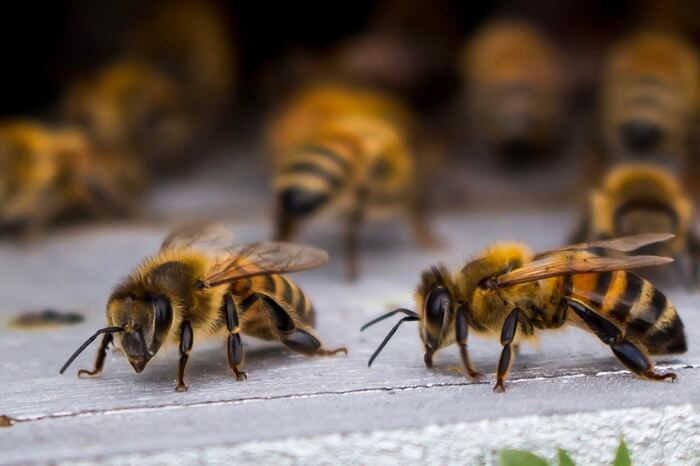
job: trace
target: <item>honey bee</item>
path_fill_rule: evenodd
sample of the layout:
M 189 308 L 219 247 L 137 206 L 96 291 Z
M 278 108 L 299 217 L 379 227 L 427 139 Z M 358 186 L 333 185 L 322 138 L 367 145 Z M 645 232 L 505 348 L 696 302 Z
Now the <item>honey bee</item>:
M 511 365 L 513 347 L 524 341 L 536 341 L 539 331 L 559 329 L 566 325 L 572 325 L 593 333 L 610 348 L 616 357 L 633 372 L 641 377 L 654 380 L 675 380 L 676 373 L 656 371 L 648 355 L 683 353 L 687 348 L 683 324 L 674 307 L 664 294 L 647 281 L 628 271 L 635 268 L 662 265 L 673 259 L 657 256 L 627 256 L 616 258 L 600 257 L 586 250 L 592 248 L 601 248 L 627 252 L 670 238 L 671 234 L 650 234 L 624 237 L 605 241 L 576 244 L 534 255 L 525 245 L 517 243 L 501 243 L 486 249 L 454 276 L 442 265 L 424 271 L 415 294 L 416 312 L 406 309 L 396 309 L 366 324 L 361 330 L 398 313 L 406 315 L 393 328 L 369 360 L 370 365 L 404 321 L 419 321 L 419 333 L 425 349 L 424 362 L 430 369 L 436 351 L 455 342 L 459 348 L 466 375 L 475 380 L 480 374 L 472 367 L 467 350 L 468 331 L 500 338 L 503 349 L 498 363 L 496 391 L 503 391 Z
M 64 104 L 64 114 L 67 121 L 83 129 L 100 149 L 121 151 L 137 154 L 146 168 L 170 169 L 187 155 L 193 140 L 193 121 L 186 109 L 184 100 L 177 85 L 165 75 L 146 65 L 133 61 L 122 61 L 114 63 L 99 71 L 96 76 L 76 83 L 68 90 Z
M 132 28 L 125 39 L 126 45 L 125 56 L 129 58 L 152 66 L 172 79 L 178 86 L 186 99 L 188 108 L 196 115 L 199 123 L 215 118 L 228 109 L 232 92 L 235 86 L 234 63 L 235 50 L 231 42 L 226 21 L 227 14 L 221 7 L 220 2 L 208 1 L 176 0 L 178 1 L 155 2 Z
M 643 234 L 654 232 L 667 232 L 676 235 L 672 240 L 647 247 L 645 251 L 653 254 L 670 256 L 678 260 L 688 255 L 692 264 L 692 277 L 686 281 L 694 283 L 698 281 L 700 247 L 694 227 L 694 206 L 673 174 L 655 165 L 638 163 L 631 163 L 618 166 L 612 169 L 605 178 L 600 188 L 591 192 L 582 220 L 574 236 L 574 241 L 598 240 L 628 235 Z
M 14 120 L 0 123 L 0 229 L 8 233 L 32 234 L 39 231 L 48 224 L 63 218 L 82 215 L 95 216 L 127 213 L 132 210 L 141 186 L 141 177 L 136 165 L 126 156 L 118 153 L 96 151 L 92 144 L 83 133 L 73 128 L 52 128 L 30 120 Z
M 671 167 L 683 169 L 688 161 L 700 96 L 700 65 L 695 50 L 688 44 L 670 35 L 649 32 L 633 36 L 614 47 L 609 54 L 604 70 L 600 124 L 605 152 L 613 161 L 629 159 L 653 160 Z
M 346 90 L 341 87 L 321 87 L 300 95 L 271 128 L 271 147 L 276 147 L 277 163 L 274 179 L 274 189 L 277 201 L 276 231 L 275 240 L 289 240 L 300 223 L 328 209 L 345 212 L 347 216 L 345 240 L 347 274 L 350 279 L 356 278 L 359 228 L 367 212 L 380 215 L 394 213 L 397 209 L 405 212 L 411 219 L 417 241 L 424 246 L 434 246 L 439 242 L 431 235 L 424 218 L 424 197 L 414 179 L 418 174 L 423 174 L 414 155 L 415 146 L 407 136 L 406 113 L 398 103 L 387 97 L 369 92 Z
M 503 20 L 489 24 L 467 43 L 461 61 L 463 79 L 467 85 L 467 108 L 473 132 L 486 147 L 488 153 L 494 153 L 505 168 L 524 168 L 548 157 L 559 144 L 564 125 L 565 105 L 564 73 L 558 52 L 550 40 L 539 31 L 527 23 Z
M 231 236 L 219 223 L 208 223 L 201 225 L 191 225 L 176 230 L 165 239 L 159 252 L 146 260 L 114 290 L 107 303 L 107 327 L 100 329 L 73 354 L 61 369 L 62 374 L 78 355 L 100 335 L 104 335 L 92 370 L 79 370 L 78 376 L 96 376 L 102 371 L 108 346 L 115 341 L 136 372 L 140 374 L 162 345 L 178 344 L 180 353 L 176 391 L 187 391 L 184 377 L 187 361 L 195 340 L 227 335 L 227 361 L 237 380 L 247 379 L 246 373 L 240 370 L 244 357 L 241 333 L 266 340 L 278 340 L 290 350 L 307 355 L 327 356 L 342 352 L 347 353 L 346 348 L 324 349 L 314 329 L 315 311 L 310 301 L 294 282 L 280 274 L 318 267 L 328 260 L 325 251 L 289 243 L 264 242 L 229 248 Z

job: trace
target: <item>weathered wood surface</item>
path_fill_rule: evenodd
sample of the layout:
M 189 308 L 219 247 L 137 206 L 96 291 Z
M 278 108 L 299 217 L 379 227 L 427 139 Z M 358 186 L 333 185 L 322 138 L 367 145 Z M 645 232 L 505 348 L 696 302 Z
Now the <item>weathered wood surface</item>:
M 365 361 L 392 325 L 388 322 L 360 334 L 361 324 L 393 306 L 412 306 L 412 292 L 422 269 L 439 259 L 456 268 L 483 246 L 497 239 L 522 239 L 538 249 L 559 245 L 564 239 L 573 219 L 563 211 L 518 211 L 444 215 L 435 224 L 450 247 L 436 252 L 418 251 L 401 224 L 386 223 L 368 228 L 363 245 L 362 277 L 356 284 L 345 284 L 339 258 L 324 268 L 294 276 L 317 304 L 320 334 L 328 345 L 348 345 L 349 357 L 307 358 L 246 339 L 248 382 L 235 382 L 228 372 L 223 342 L 196 343 L 188 371 L 190 390 L 184 394 L 173 392 L 177 352 L 172 350 L 153 361 L 142 374 L 135 374 L 120 354 L 110 354 L 102 378 L 81 381 L 74 376 L 77 368 L 90 366 L 96 347 L 87 351 L 63 377 L 57 371 L 68 356 L 104 319 L 104 304 L 111 287 L 146 255 L 155 251 L 168 228 L 167 223 L 115 225 L 71 229 L 26 246 L 7 243 L 0 244 L 0 319 L 6 321 L 20 310 L 50 307 L 83 311 L 87 317 L 85 324 L 48 331 L 21 332 L 3 328 L 0 332 L 0 413 L 17 419 L 14 426 L 0 430 L 0 463 L 27 463 L 92 458 L 144 462 L 148 457 L 121 456 L 141 452 L 198 452 L 197 448 L 216 446 L 226 452 L 246 443 L 324 434 L 419 429 L 429 425 L 539 415 L 596 412 L 638 407 L 654 409 L 700 403 L 700 349 L 700 298 L 674 286 L 674 272 L 661 287 L 676 304 L 686 324 L 690 348 L 688 354 L 659 359 L 659 366 L 677 369 L 680 377 L 676 384 L 644 382 L 631 376 L 593 336 L 574 329 L 543 337 L 540 352 L 525 347 L 515 363 L 506 395 L 493 394 L 492 387 L 499 346 L 494 342 L 471 338 L 470 349 L 475 365 L 486 374 L 482 383 L 471 383 L 453 369 L 460 364 L 456 350 L 447 349 L 437 357 L 435 370 L 425 369 L 415 325 L 402 328 L 370 370 Z M 241 241 L 258 239 L 269 231 L 263 213 L 241 222 L 232 214 L 228 223 Z M 335 253 L 340 249 L 332 230 L 324 234 L 307 234 L 306 239 Z M 285 461 L 318 462 L 290 449 Z M 484 442 L 480 461 L 491 462 L 494 445 Z M 690 429 L 688 440 L 698 443 L 697 421 Z M 395 459 L 404 457 L 398 444 Z M 517 440 L 499 446 L 521 445 Z M 428 445 L 412 437 L 414 445 Z M 335 462 L 332 455 L 319 462 Z M 169 462 L 167 454 L 158 461 Z

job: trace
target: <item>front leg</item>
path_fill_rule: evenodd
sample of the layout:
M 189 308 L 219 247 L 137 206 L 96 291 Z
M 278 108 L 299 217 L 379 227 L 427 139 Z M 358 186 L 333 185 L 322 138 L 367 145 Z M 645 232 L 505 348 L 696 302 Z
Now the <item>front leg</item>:
M 78 377 L 85 376 L 89 377 L 93 377 L 99 375 L 102 371 L 104 364 L 109 344 L 111 344 L 113 340 L 113 333 L 105 333 L 105 334 L 102 340 L 96 356 L 94 369 L 90 371 L 82 369 L 78 371 Z
M 235 376 L 237 381 L 246 380 L 247 376 L 245 372 L 239 370 L 238 366 L 242 363 L 244 352 L 240 334 L 240 327 L 238 315 L 238 308 L 232 296 L 228 293 L 224 298 L 224 308 L 227 326 L 229 333 L 227 345 L 227 352 L 229 365 Z
M 189 321 L 183 321 L 181 325 L 179 350 L 180 352 L 180 358 L 178 366 L 177 382 L 176 391 L 181 392 L 187 391 L 187 386 L 184 381 L 184 375 L 185 369 L 193 343 L 193 333 L 191 325 Z
M 461 357 L 466 375 L 471 379 L 475 381 L 478 381 L 481 374 L 476 371 L 472 366 L 469 358 L 467 349 L 468 329 L 468 318 L 466 310 L 464 307 L 460 307 L 457 312 L 455 324 L 456 336 L 456 341 L 459 348 Z
M 512 359 L 512 342 L 515 336 L 520 316 L 520 309 L 516 307 L 510 313 L 503 324 L 501 336 L 501 343 L 503 347 L 498 365 L 496 386 L 494 387 L 494 391 L 499 392 L 504 392 L 505 390 L 504 382 L 507 377 L 511 367 Z

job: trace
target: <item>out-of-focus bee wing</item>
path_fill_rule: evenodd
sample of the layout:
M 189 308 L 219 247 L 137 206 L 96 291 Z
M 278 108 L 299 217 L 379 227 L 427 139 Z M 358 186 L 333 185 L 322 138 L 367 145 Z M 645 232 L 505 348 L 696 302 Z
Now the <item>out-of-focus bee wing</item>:
M 663 265 L 672 262 L 672 258 L 648 255 L 640 256 L 628 256 L 617 258 L 602 257 L 593 255 L 578 255 L 574 256 L 564 253 L 553 254 L 532 262 L 502 275 L 497 278 L 498 287 L 503 287 L 558 276 L 600 272 L 631 269 Z
M 233 282 L 242 278 L 258 275 L 287 273 L 311 269 L 321 266 L 328 261 L 328 255 L 325 251 L 304 245 L 282 242 L 261 242 L 241 246 L 231 250 L 220 258 L 214 266 L 210 275 L 202 280 L 204 286 L 211 287 Z
M 647 234 L 642 234 L 620 237 L 612 239 L 589 242 L 577 243 L 539 253 L 535 257 L 536 260 L 553 253 L 570 250 L 577 250 L 597 248 L 613 250 L 623 252 L 630 252 L 645 246 L 669 240 L 675 236 L 673 233 L 651 233 Z
M 225 251 L 233 242 L 233 234 L 220 223 L 213 221 L 208 221 L 183 225 L 173 231 L 166 237 L 161 246 L 161 250 L 172 249 L 196 249 L 211 253 Z

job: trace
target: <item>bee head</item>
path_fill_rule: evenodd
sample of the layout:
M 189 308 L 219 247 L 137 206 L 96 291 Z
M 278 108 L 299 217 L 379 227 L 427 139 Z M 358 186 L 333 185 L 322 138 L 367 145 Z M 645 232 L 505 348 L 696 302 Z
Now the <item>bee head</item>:
M 369 360 L 369 366 L 404 321 L 419 321 L 419 334 L 425 349 L 424 360 L 427 367 L 431 367 L 433 356 L 437 350 L 453 342 L 455 338 L 455 332 L 449 330 L 454 328 L 454 322 L 457 303 L 455 296 L 455 286 L 445 266 L 436 266 L 424 272 L 416 292 L 416 306 L 418 313 L 407 309 L 396 309 L 364 325 L 362 330 L 384 319 L 399 313 L 406 315 L 393 328 Z
M 427 367 L 432 367 L 432 358 L 436 351 L 454 341 L 454 332 L 449 330 L 454 328 L 454 321 L 456 306 L 456 300 L 454 294 L 454 285 L 446 268 L 441 265 L 433 267 L 423 272 L 420 283 L 416 291 L 415 296 L 419 319 L 420 335 L 425 351 L 424 360 Z
M 124 330 L 117 335 L 117 341 L 128 360 L 137 373 L 142 371 L 150 360 L 158 351 L 161 345 L 167 336 L 172 325 L 173 316 L 172 307 L 169 299 L 163 295 L 147 296 L 141 298 L 134 295 L 113 298 L 108 305 L 108 319 L 117 326 Z

